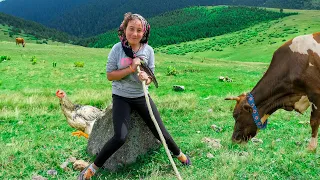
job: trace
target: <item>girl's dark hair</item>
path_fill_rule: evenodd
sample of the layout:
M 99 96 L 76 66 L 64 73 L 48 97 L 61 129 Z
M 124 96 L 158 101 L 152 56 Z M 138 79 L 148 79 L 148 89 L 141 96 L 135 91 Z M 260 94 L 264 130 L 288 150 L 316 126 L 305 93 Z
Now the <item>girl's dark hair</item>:
M 144 35 L 140 42 L 143 43 L 147 43 L 149 38 L 150 32 L 150 27 L 149 23 L 145 20 L 145 18 L 138 14 L 133 14 L 130 12 L 128 12 L 124 14 L 124 19 L 121 24 L 118 30 L 118 35 L 121 41 L 126 41 L 125 33 L 124 32 L 128 25 L 129 21 L 137 19 L 141 21 L 144 33 Z
M 124 19 L 122 23 L 124 30 L 127 28 L 128 22 L 135 19 L 139 19 L 140 20 L 137 16 L 135 16 L 130 12 L 128 12 L 124 14 Z

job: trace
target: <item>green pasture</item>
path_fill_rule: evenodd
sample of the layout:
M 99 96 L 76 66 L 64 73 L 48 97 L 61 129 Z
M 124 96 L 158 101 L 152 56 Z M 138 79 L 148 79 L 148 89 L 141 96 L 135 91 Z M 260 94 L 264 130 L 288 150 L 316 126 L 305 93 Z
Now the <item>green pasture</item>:
M 205 38 L 190 42 L 167 46 L 155 49 L 159 52 L 169 54 L 185 55 L 189 57 L 208 57 L 227 60 L 253 62 L 270 62 L 274 51 L 287 41 L 299 35 L 309 34 L 320 31 L 320 11 L 313 10 L 289 10 L 285 9 L 284 12 L 298 12 L 298 15 L 293 15 L 266 23 L 261 23 L 246 29 L 233 33 L 211 38 Z M 279 9 L 270 9 L 275 11 L 279 11 Z
M 274 31 L 286 24 L 299 32 L 279 38 L 271 39 L 277 43 L 270 44 L 268 39 L 255 44 L 256 37 L 234 47 L 227 46 L 221 51 L 192 52 L 185 55 L 168 54 L 161 52 L 167 48 L 182 48 L 184 44 L 156 49 L 156 75 L 160 88 L 149 87 L 150 94 L 156 103 L 166 127 L 182 150 L 190 155 L 193 164 L 189 167 L 183 166 L 175 159 L 182 177 L 187 180 L 210 179 L 318 179 L 320 174 L 320 152 L 309 152 L 306 148 L 311 135 L 309 120 L 310 110 L 301 115 L 295 112 L 278 111 L 270 117 L 267 129 L 260 132 L 257 137 L 263 141 L 262 143 L 232 144 L 231 139 L 234 121 L 231 113 L 236 102 L 223 100 L 228 96 L 235 96 L 252 89 L 267 69 L 273 52 L 286 39 L 298 34 L 310 33 L 319 30 L 319 11 L 300 11 L 299 15 L 267 24 L 260 24 L 242 31 L 215 38 L 215 41 L 239 37 L 256 28 L 269 27 L 262 38 L 276 31 L 281 37 L 283 30 Z M 0 56 L 10 56 L 11 60 L 1 61 L 0 67 L 0 179 L 30 179 L 35 175 L 40 175 L 49 179 L 76 179 L 79 172 L 75 171 L 70 163 L 66 171 L 59 167 L 70 156 L 92 162 L 94 158 L 86 153 L 87 139 L 70 136 L 75 130 L 68 125 L 59 105 L 59 100 L 55 96 L 56 89 L 64 89 L 72 101 L 79 104 L 89 104 L 103 109 L 111 103 L 111 83 L 106 79 L 105 68 L 109 49 L 87 48 L 59 43 L 53 45 L 28 43 L 26 47 L 16 46 L 15 42 L 0 36 Z M 117 172 L 100 171 L 94 179 L 134 179 L 167 180 L 175 179 L 174 172 L 163 148 L 139 158 L 137 162 Z M 202 140 L 206 137 L 220 140 L 222 146 L 218 148 L 211 148 Z M 187 89 L 181 93 L 172 90 L 172 85 L 183 85 Z M 213 38 L 186 43 L 186 46 L 210 42 Z M 233 82 L 220 82 L 218 76 L 229 76 Z M 216 132 L 210 127 L 214 124 L 222 128 L 221 132 Z M 52 169 L 57 170 L 58 174 L 54 176 L 48 175 L 47 171 Z M 75 67 L 75 63 L 84 63 L 84 67 Z M 297 21 L 302 22 L 296 26 Z
M 246 145 L 233 145 L 230 140 L 233 127 L 232 109 L 235 102 L 223 101 L 224 97 L 231 95 L 236 95 L 250 90 L 268 67 L 268 63 L 251 63 L 224 61 L 219 61 L 209 58 L 189 58 L 178 56 L 156 54 L 157 68 L 156 76 L 159 82 L 159 88 L 150 87 L 150 93 L 158 106 L 164 122 L 181 149 L 190 155 L 193 162 L 192 167 L 183 167 L 177 162 L 179 171 L 184 179 L 217 179 L 252 178 L 265 179 L 274 178 L 278 179 L 297 178 L 317 179 L 320 171 L 319 153 L 308 152 L 305 148 L 310 135 L 310 127 L 305 123 L 309 121 L 308 113 L 302 115 L 280 111 L 270 118 L 269 128 L 258 135 L 263 141 L 262 145 L 250 142 Z M 0 132 L 1 136 L 0 147 L 0 176 L 9 179 L 30 179 L 34 175 L 41 175 L 50 179 L 75 179 L 78 173 L 69 164 L 69 169 L 65 171 L 59 167 L 68 157 L 72 156 L 89 161 L 94 160 L 86 152 L 87 139 L 70 136 L 74 129 L 69 127 L 60 109 L 55 93 L 57 89 L 64 89 L 75 103 L 89 104 L 102 108 L 106 107 L 111 101 L 111 84 L 106 80 L 105 73 L 106 58 L 108 53 L 108 49 L 94 49 L 72 46 L 57 46 L 30 44 L 25 48 L 19 47 L 11 42 L 0 42 L 0 54 L 5 54 L 11 56 L 11 60 L 0 63 L 1 76 L 0 97 Z M 117 173 L 101 172 L 98 179 L 174 179 L 174 173 L 162 147 L 161 150 L 142 157 L 134 164 Z M 221 149 L 211 148 L 202 141 L 207 137 L 221 140 Z M 187 89 L 183 92 L 176 92 L 172 90 L 172 85 L 184 85 Z M 234 82 L 222 82 L 218 81 L 218 76 L 229 76 Z M 177 75 L 171 77 L 166 75 L 170 66 L 175 68 Z M 58 171 L 58 175 L 52 177 L 45 173 L 52 168 Z M 213 124 L 217 125 L 224 130 L 216 132 L 209 127 Z M 74 68 L 74 62 L 84 62 L 84 68 Z M 33 65 L 30 59 L 36 55 L 37 63 Z M 214 156 L 210 160 L 207 156 L 208 152 Z M 57 63 L 57 67 L 52 66 L 53 61 Z M 299 121 L 305 122 L 299 125 Z
M 27 44 L 32 43 L 44 44 L 57 45 L 64 45 L 65 43 L 58 42 L 50 40 L 43 39 L 39 39 L 33 36 L 34 35 L 25 34 L 22 30 L 21 33 L 13 34 L 11 37 L 10 35 L 13 31 L 12 32 L 12 27 L 7 27 L 9 26 L 0 24 L 0 41 L 2 41 L 15 42 L 15 38 L 18 37 L 23 37 L 25 41 Z M 21 44 L 20 45 L 21 47 Z

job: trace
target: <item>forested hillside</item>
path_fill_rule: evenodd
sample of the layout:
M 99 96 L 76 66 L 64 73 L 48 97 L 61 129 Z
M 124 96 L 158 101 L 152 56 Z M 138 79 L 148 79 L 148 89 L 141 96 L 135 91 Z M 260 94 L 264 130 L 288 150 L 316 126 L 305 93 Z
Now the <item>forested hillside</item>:
M 9 26 L 11 30 L 8 35 L 12 37 L 16 36 L 22 32 L 25 34 L 28 34 L 33 36 L 37 38 L 38 39 L 49 39 L 55 41 L 70 43 L 71 43 L 78 39 L 74 36 L 68 35 L 67 33 L 61 32 L 55 29 L 45 27 L 45 26 L 35 22 L 26 20 L 9 15 L 2 13 L 0 13 L 0 25 L 5 25 Z
M 320 0 L 163 0 L 159 1 L 153 0 L 73 0 L 64 1 L 66 0 L 27 0 L 7 0 L 0 3 L 0 11 L 9 14 L 38 22 L 50 27 L 72 34 L 79 37 L 89 37 L 103 33 L 114 28 L 118 27 L 123 17 L 123 14 L 128 11 L 141 14 L 147 18 L 151 18 L 163 13 L 187 7 L 201 5 L 205 6 L 220 5 L 242 5 L 280 8 L 297 9 L 320 9 Z
M 20 17 L 27 20 L 31 20 L 42 24 L 48 26 L 50 26 L 52 21 L 58 17 L 58 16 L 70 11 L 73 9 L 78 7 L 78 5 L 83 4 L 88 2 L 90 0 L 6 0 L 2 2 L 0 2 L 0 12 L 1 12 L 19 17 Z
M 169 12 L 153 18 L 148 19 L 151 26 L 151 34 L 149 44 L 155 47 L 195 40 L 201 38 L 212 37 L 240 30 L 261 22 L 265 22 L 291 15 L 293 13 L 282 13 L 274 11 L 270 11 L 262 8 L 251 7 L 216 6 L 212 7 L 192 7 Z M 79 45 L 94 47 L 110 47 L 119 40 L 117 36 L 117 28 L 102 35 L 92 38 L 85 39 L 78 42 Z

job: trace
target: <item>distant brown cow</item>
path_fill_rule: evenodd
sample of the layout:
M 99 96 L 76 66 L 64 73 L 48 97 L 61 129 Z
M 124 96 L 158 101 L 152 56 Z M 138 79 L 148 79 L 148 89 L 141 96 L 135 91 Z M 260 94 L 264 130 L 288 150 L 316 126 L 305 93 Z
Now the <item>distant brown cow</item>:
M 272 61 L 267 71 L 251 92 L 235 97 L 226 98 L 226 100 L 236 100 L 237 102 L 233 112 L 233 116 L 235 120 L 234 133 L 233 131 L 232 140 L 238 143 L 242 141 L 247 141 L 256 135 L 259 129 L 264 129 L 268 123 L 267 118 L 278 109 L 283 109 L 289 111 L 295 110 L 301 114 L 311 105 L 311 112 L 310 123 L 312 131 L 311 138 L 308 148 L 311 150 L 315 150 L 317 146 L 318 136 L 318 130 L 320 122 L 320 33 L 312 34 L 299 36 L 287 42 L 274 52 Z M 282 138 L 288 139 L 287 136 Z
M 19 45 L 20 43 L 24 46 L 22 47 L 25 47 L 25 42 L 23 38 L 16 38 L 16 45 Z

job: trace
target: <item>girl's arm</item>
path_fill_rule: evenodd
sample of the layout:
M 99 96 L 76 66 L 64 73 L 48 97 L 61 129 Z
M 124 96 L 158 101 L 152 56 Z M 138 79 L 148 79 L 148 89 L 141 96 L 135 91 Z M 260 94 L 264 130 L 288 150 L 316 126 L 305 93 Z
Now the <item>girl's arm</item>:
M 132 63 L 129 67 L 122 69 L 116 70 L 109 72 L 107 72 L 107 79 L 110 80 L 108 81 L 119 80 L 125 77 L 130 74 L 135 72 L 138 65 L 140 65 L 140 59 L 138 58 L 134 58 Z

